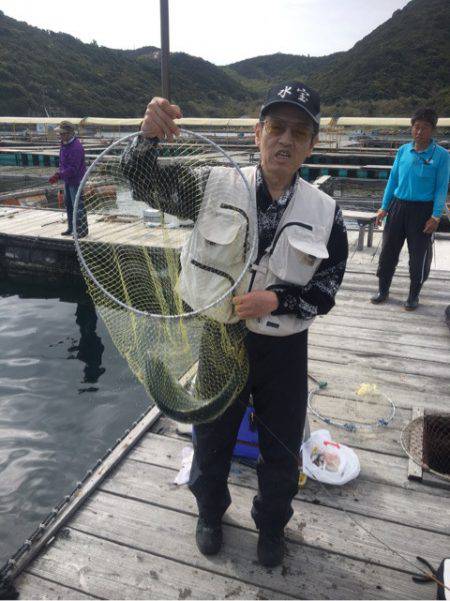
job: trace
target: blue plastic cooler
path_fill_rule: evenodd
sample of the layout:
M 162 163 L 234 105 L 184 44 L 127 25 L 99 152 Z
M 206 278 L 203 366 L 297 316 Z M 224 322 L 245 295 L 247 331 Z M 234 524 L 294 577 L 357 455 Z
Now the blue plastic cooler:
M 238 433 L 237 441 L 233 453 L 234 457 L 240 457 L 253 460 L 257 460 L 259 453 L 258 436 L 253 406 L 248 406 L 241 423 Z

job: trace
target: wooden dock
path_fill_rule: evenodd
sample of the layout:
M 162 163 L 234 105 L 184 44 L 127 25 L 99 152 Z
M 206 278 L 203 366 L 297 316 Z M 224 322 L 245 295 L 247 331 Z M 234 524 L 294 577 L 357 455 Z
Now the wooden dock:
M 15 583 L 22 599 L 290 599 L 435 599 L 436 584 L 416 585 L 410 576 L 419 568 L 415 555 L 422 555 L 436 567 L 450 552 L 450 484 L 426 475 L 422 483 L 407 480 L 408 461 L 400 445 L 400 430 L 410 421 L 413 407 L 450 410 L 450 334 L 443 315 L 449 300 L 450 270 L 434 269 L 421 295 L 421 304 L 416 312 L 405 312 L 402 307 L 409 283 L 404 254 L 391 290 L 390 302 L 378 308 L 367 301 L 376 288 L 374 249 L 366 249 L 353 255 L 333 312 L 316 320 L 310 332 L 309 371 L 316 377 L 329 383 L 322 393 L 337 416 L 348 409 L 349 397 L 363 381 L 374 382 L 393 399 L 397 407 L 395 419 L 387 428 L 378 428 L 369 433 L 329 428 L 336 440 L 354 447 L 363 468 L 358 479 L 342 487 L 324 487 L 310 480 L 294 500 L 294 515 L 287 528 L 287 556 L 282 568 L 265 569 L 256 562 L 256 533 L 249 509 L 257 486 L 254 469 L 235 463 L 230 478 L 233 503 L 225 517 L 223 549 L 217 557 L 207 558 L 199 553 L 195 546 L 196 505 L 187 488 L 172 484 L 181 463 L 181 449 L 191 441 L 177 434 L 175 423 L 161 417 L 34 561 L 30 563 Z M 325 425 L 310 415 L 312 430 Z
M 0 274 L 11 274 L 23 276 L 43 277 L 53 279 L 70 279 L 81 276 L 72 236 L 60 235 L 67 227 L 66 211 L 54 209 L 41 209 L 18 207 L 0 207 Z M 129 244 L 132 239 L 134 244 L 162 248 L 166 247 L 181 248 L 190 230 L 181 228 L 167 229 L 146 226 L 140 217 L 127 219 L 90 213 L 88 218 L 90 233 L 96 241 L 109 242 L 117 244 Z M 88 236 L 84 241 L 90 241 Z

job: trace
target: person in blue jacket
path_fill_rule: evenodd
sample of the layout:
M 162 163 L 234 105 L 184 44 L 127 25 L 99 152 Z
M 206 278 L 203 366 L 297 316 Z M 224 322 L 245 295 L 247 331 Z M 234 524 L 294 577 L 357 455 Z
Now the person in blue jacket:
M 414 114 L 411 119 L 413 141 L 401 146 L 398 151 L 383 198 L 382 205 L 377 214 L 376 226 L 386 217 L 383 239 L 377 274 L 379 281 L 379 292 L 371 298 L 371 303 L 378 304 L 387 300 L 391 283 L 405 239 L 407 240 L 409 255 L 410 287 L 409 295 L 404 306 L 406 310 L 415 310 L 419 303 L 419 293 L 429 274 L 431 264 L 433 236 L 439 224 L 447 194 L 449 175 L 449 153 L 433 139 L 438 117 L 435 110 L 430 108 L 420 108 Z

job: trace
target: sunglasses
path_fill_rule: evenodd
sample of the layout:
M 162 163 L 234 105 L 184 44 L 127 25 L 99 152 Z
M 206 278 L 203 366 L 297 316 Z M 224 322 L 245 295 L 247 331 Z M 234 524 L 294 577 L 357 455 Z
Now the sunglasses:
M 281 119 L 275 118 L 271 118 L 260 121 L 269 135 L 277 136 L 281 136 L 289 129 L 294 140 L 298 142 L 305 142 L 311 139 L 313 135 L 313 130 L 302 124 L 291 124 Z

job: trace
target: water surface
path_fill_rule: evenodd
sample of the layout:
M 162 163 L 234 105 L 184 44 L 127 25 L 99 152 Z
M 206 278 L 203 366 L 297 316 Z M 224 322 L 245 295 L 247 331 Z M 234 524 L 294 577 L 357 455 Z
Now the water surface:
M 86 293 L 79 289 L 50 289 L 46 286 L 32 287 L 10 282 L 0 282 L 0 567 L 35 529 L 56 503 L 70 492 L 87 471 L 137 417 L 147 410 L 149 403 L 144 390 L 135 379 L 124 360 L 117 351 Z

